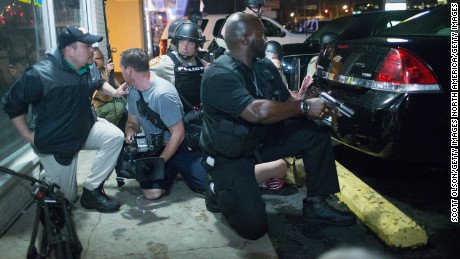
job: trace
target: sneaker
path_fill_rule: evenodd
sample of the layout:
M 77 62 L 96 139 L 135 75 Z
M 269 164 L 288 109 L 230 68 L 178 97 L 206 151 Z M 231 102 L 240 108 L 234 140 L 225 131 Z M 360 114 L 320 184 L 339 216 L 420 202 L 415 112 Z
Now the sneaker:
M 263 183 L 259 184 L 259 187 L 264 190 L 274 191 L 278 191 L 282 189 L 284 187 L 285 183 L 283 180 L 274 178 Z
M 215 193 L 211 190 L 211 186 L 212 180 L 210 175 L 208 174 L 206 175 L 205 184 L 205 203 L 207 210 L 213 213 L 217 213 L 220 212 L 220 209 L 217 203 L 217 197 Z
M 335 226 L 348 226 L 352 225 L 356 223 L 356 218 L 350 211 L 340 210 L 331 205 L 324 196 L 317 196 L 319 197 L 314 197 L 309 201 L 306 199 L 303 200 L 303 218 L 304 222 L 309 223 L 323 223 Z
M 90 209 L 95 209 L 102 213 L 113 212 L 119 209 L 121 205 L 117 201 L 109 199 L 107 195 L 106 195 L 101 184 L 99 187 L 92 191 L 91 191 L 83 187 L 83 192 L 80 199 L 80 203 L 83 208 Z

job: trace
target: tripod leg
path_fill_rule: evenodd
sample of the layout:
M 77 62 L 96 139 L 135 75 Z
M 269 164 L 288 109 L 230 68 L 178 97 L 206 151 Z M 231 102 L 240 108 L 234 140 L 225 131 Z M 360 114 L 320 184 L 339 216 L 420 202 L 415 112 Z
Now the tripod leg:
M 49 257 L 50 255 L 50 250 L 48 246 L 49 246 L 48 234 L 46 230 L 46 223 L 43 221 L 41 221 L 42 225 L 42 231 L 39 249 L 39 254 L 37 257 L 37 258 L 44 259 Z M 44 217 L 45 217 L 45 213 L 43 207 L 42 208 L 40 204 L 37 206 L 40 206 L 40 213 L 39 218 Z
M 65 248 L 66 244 L 65 242 L 57 242 L 59 243 L 55 244 L 54 251 L 55 249 L 55 255 L 56 259 L 65 259 L 72 258 L 67 256 L 66 256 L 65 252 Z
M 56 246 L 60 241 L 60 238 L 55 231 L 57 226 L 56 227 L 54 223 L 51 219 L 50 209 L 48 206 L 50 205 L 45 202 L 43 205 L 43 224 L 44 230 L 43 239 L 43 245 L 42 250 L 46 251 L 46 255 L 47 257 L 55 250 Z
M 70 248 L 70 252 L 71 258 L 80 258 L 80 257 L 82 250 L 82 246 L 77 234 L 75 227 L 74 221 L 72 220 L 71 211 L 71 205 L 66 204 L 68 205 L 64 207 L 63 212 L 65 223 L 64 227 L 66 228 L 68 236 L 68 248 Z
M 55 245 L 55 251 L 57 259 L 64 259 L 73 258 L 70 247 L 70 243 L 72 242 L 72 238 L 69 234 L 68 224 L 67 222 L 68 220 L 66 214 L 67 209 L 64 204 L 60 204 L 54 208 L 55 217 L 60 217 L 60 221 L 64 224 L 54 225 L 53 227 L 55 234 L 58 239 Z
M 41 210 L 39 205 L 37 204 L 36 216 L 35 218 L 34 225 L 30 242 L 27 254 L 27 258 L 29 259 L 33 258 L 37 258 L 37 253 L 38 255 L 37 249 L 35 245 L 38 229 L 39 225 L 39 221 L 41 214 Z

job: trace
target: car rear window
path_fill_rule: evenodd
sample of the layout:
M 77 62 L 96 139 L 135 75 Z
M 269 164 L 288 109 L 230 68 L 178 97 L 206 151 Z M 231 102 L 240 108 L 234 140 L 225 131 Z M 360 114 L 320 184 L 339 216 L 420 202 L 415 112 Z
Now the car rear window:
M 383 33 L 384 36 L 403 36 L 418 35 L 441 36 L 449 36 L 451 31 L 450 30 L 450 12 L 449 5 L 436 8 L 423 12 L 404 21 L 392 28 L 388 30 Z
M 220 34 L 221 29 L 225 23 L 226 19 L 220 19 L 216 21 L 213 31 L 213 35 L 214 37 L 218 37 Z
M 353 19 L 346 17 L 347 18 L 339 19 L 335 19 L 328 22 L 322 26 L 321 26 L 319 30 L 312 34 L 308 39 L 308 40 L 317 41 L 319 42 L 321 37 L 325 32 L 329 32 L 339 34 L 350 24 L 353 23 Z
M 202 30 L 203 31 L 204 31 L 209 21 L 209 19 L 203 19 L 202 22 L 201 26 L 200 26 Z
M 370 37 L 381 34 L 388 29 L 393 27 L 412 15 L 420 11 L 418 10 L 405 10 L 403 11 L 384 11 L 366 13 L 359 15 L 340 18 L 330 21 L 323 26 L 308 39 L 312 41 L 320 41 L 321 35 L 326 32 L 330 32 L 338 34 L 338 39 L 345 40 Z
M 265 33 L 264 33 L 266 37 L 282 37 L 284 36 L 283 31 L 274 24 L 268 20 L 264 19 L 262 19 L 263 24 L 265 29 Z

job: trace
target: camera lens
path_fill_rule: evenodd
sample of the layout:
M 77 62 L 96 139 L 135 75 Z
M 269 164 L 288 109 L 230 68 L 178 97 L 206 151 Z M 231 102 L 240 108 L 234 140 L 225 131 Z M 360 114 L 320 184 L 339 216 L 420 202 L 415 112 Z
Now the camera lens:
M 142 173 L 143 174 L 147 176 L 148 174 L 149 176 L 154 173 L 155 169 L 155 165 L 154 163 L 149 161 L 150 162 L 147 162 L 143 163 L 141 171 Z

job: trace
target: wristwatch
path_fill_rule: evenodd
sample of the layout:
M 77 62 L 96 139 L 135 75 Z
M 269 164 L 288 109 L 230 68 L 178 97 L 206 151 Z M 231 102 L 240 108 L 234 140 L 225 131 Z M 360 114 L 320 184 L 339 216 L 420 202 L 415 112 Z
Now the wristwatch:
M 309 111 L 310 108 L 308 103 L 304 100 L 302 100 L 301 103 L 301 109 L 303 113 L 303 114 L 307 115 Z

